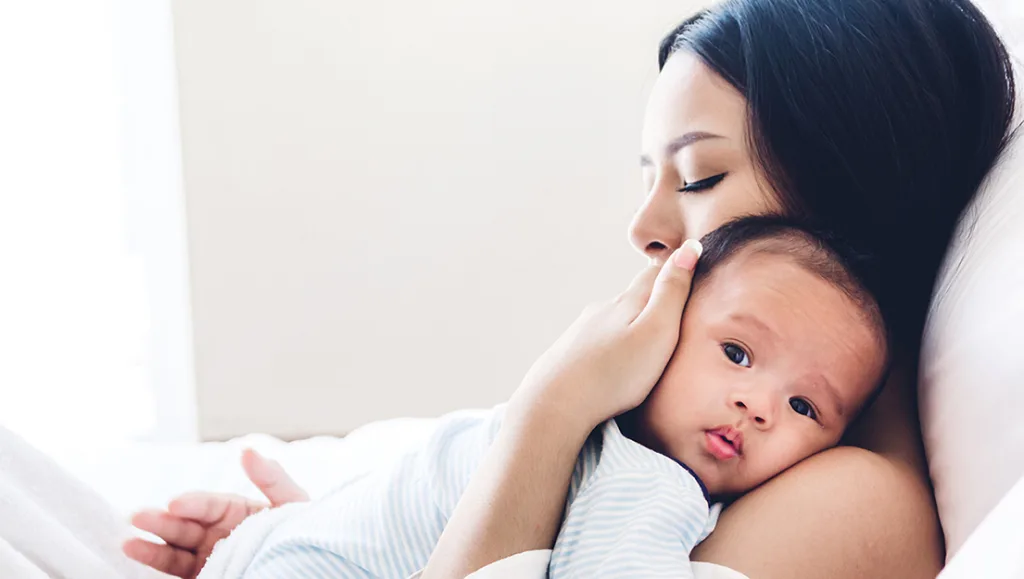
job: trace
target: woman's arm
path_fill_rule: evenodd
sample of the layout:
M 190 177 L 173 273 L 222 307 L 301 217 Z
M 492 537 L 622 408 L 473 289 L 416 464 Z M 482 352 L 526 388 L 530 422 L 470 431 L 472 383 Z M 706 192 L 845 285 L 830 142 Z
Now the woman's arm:
M 423 573 L 422 579 L 462 578 L 488 564 L 523 551 L 551 548 L 558 532 L 567 491 L 576 458 L 590 432 L 600 423 L 642 403 L 666 367 L 677 342 L 682 310 L 689 293 L 691 275 L 701 250 L 699 243 L 690 240 L 677 250 L 664 266 L 650 266 L 614 301 L 589 307 L 570 329 L 538 360 L 510 401 L 502 428 L 457 505 Z
M 495 561 L 526 551 L 551 548 L 558 530 L 569 482 L 578 453 L 589 433 L 555 414 L 546 417 L 542 411 L 522 417 L 513 424 L 504 424 L 490 450 L 472 478 L 430 559 L 422 575 L 423 579 L 438 577 L 463 577 Z

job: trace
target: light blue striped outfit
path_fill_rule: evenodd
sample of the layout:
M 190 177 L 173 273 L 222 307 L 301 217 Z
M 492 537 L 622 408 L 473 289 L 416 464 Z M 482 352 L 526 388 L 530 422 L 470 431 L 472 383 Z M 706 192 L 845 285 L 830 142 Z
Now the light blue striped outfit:
M 424 567 L 473 472 L 498 431 L 503 411 L 501 406 L 486 414 L 462 412 L 444 416 L 432 437 L 418 449 L 402 457 L 391 468 L 368 475 L 334 491 L 283 521 L 269 534 L 244 575 L 248 578 L 407 578 Z M 614 420 L 607 422 L 590 436 L 578 459 L 569 490 L 563 523 L 555 544 L 549 568 L 549 577 L 691 577 L 689 551 L 713 529 L 714 521 L 704 487 L 684 466 L 623 436 Z

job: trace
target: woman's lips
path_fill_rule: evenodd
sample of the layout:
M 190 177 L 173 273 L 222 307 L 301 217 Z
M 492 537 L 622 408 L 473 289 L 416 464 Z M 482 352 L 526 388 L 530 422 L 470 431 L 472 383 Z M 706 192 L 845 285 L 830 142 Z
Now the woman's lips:
M 740 453 L 742 446 L 742 435 L 738 430 L 727 427 L 721 427 L 705 432 L 706 446 L 708 452 L 718 459 L 725 461 L 737 457 Z

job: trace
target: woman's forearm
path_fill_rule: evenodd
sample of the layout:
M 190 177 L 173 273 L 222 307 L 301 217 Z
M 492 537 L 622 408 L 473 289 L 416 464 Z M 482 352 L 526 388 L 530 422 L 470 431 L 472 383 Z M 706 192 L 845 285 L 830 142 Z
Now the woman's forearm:
M 679 339 L 679 322 L 689 291 L 693 270 L 701 251 L 700 243 L 689 239 L 663 264 L 651 264 L 616 299 L 591 305 L 532 367 L 509 402 L 499 433 L 468 484 L 421 577 L 425 579 L 460 579 L 491 563 L 525 551 L 551 548 L 557 535 L 569 485 L 578 454 L 592 430 L 606 420 L 638 406 L 645 399 L 664 370 Z
M 552 547 L 559 527 L 568 487 L 577 456 L 590 432 L 589 426 L 568 421 L 554 413 L 532 412 L 525 415 L 508 415 L 494 442 L 468 485 L 444 531 L 422 575 L 422 579 L 460 579 L 491 563 L 521 552 Z

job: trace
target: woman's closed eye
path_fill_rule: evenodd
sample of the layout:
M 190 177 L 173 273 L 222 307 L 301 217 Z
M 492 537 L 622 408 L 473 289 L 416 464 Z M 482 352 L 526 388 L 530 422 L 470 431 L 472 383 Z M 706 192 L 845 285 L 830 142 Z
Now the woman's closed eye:
M 794 397 L 789 400 L 789 403 L 792 409 L 799 414 L 806 416 L 814 420 L 818 420 L 818 415 L 814 408 L 809 401 L 801 397 Z
M 677 191 L 691 193 L 704 191 L 710 189 L 722 181 L 726 177 L 727 173 L 723 173 L 690 183 L 684 183 L 683 186 Z
M 746 367 L 750 367 L 751 363 L 750 357 L 746 351 L 739 345 L 732 343 L 723 343 L 722 348 L 723 352 L 728 359 L 733 363 L 739 366 Z

